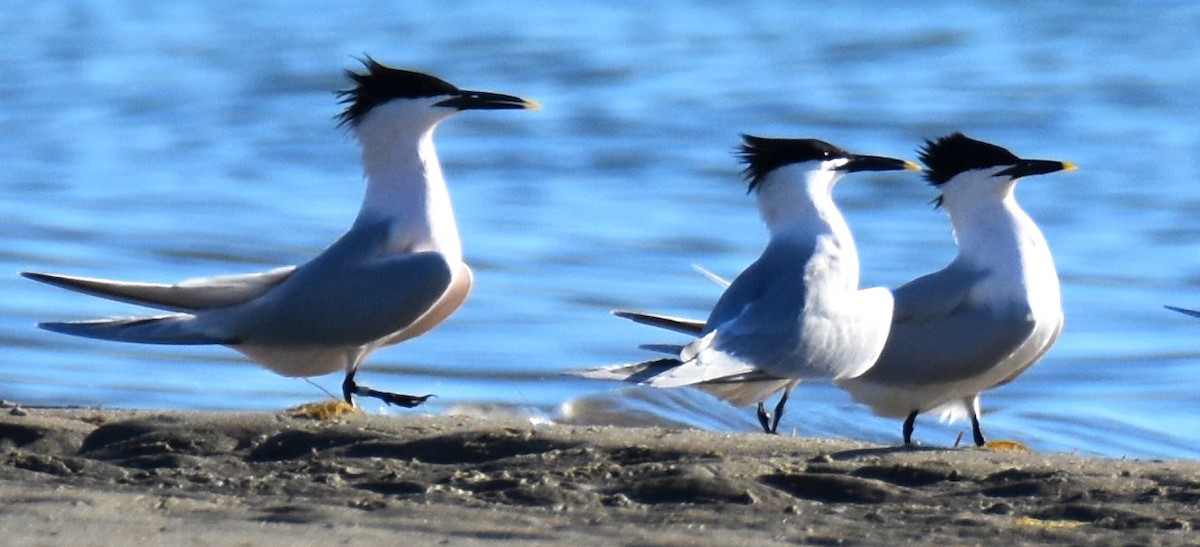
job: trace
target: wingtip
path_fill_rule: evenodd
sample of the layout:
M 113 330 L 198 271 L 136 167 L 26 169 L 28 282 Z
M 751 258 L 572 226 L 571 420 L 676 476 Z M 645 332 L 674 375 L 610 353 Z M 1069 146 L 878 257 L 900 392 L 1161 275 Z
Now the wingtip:
M 82 278 L 65 275 L 30 271 L 23 271 L 19 274 L 25 278 L 34 281 L 54 286 L 65 287 L 70 283 L 84 279 Z
M 591 379 L 614 379 L 604 374 L 608 370 L 620 367 L 608 367 L 582 368 L 560 370 L 559 376 L 564 376 Z
M 680 363 L 679 359 L 671 357 L 650 360 L 636 363 L 605 366 L 585 369 L 575 369 L 563 372 L 570 375 L 583 378 L 597 380 L 605 380 L 643 384 L 649 384 L 652 379 L 666 371 L 677 367 Z
M 1200 318 L 1200 310 L 1196 310 L 1185 308 L 1177 307 L 1169 305 L 1163 305 L 1166 309 L 1180 313 L 1188 316 Z
M 39 272 L 26 271 L 22 271 L 19 275 L 24 278 L 36 281 L 44 281 L 50 278 L 50 274 L 47 274 Z
M 39 322 L 35 325 L 40 329 L 50 332 L 69 335 L 78 336 L 78 325 L 84 322 L 48 321 L 46 322 Z

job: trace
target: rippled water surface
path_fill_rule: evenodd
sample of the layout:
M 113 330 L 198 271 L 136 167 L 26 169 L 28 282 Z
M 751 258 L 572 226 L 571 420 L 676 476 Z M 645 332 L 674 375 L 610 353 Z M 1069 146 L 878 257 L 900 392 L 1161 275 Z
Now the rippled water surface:
M 1018 381 L 984 395 L 984 428 L 992 437 L 1020 439 L 1038 449 L 1142 457 L 1200 457 L 1200 321 L 1163 310 L 1163 303 L 1200 307 L 1200 4 L 1185 2 L 1026 5 L 1001 2 L 837 3 L 651 3 L 632 9 L 604 1 L 543 4 L 407 2 L 333 7 L 324 3 L 45 2 L 6 5 L 0 32 L 0 329 L 0 397 L 25 404 L 197 409 L 275 409 L 324 397 L 312 384 L 267 373 L 226 348 L 137 346 L 72 338 L 36 330 L 36 321 L 135 313 L 135 308 L 34 284 L 17 276 L 24 269 L 161 282 L 302 263 L 342 233 L 356 213 L 363 187 L 356 147 L 334 121 L 343 71 L 365 52 L 387 63 L 431 71 L 457 84 L 537 98 L 546 108 L 538 112 L 470 112 L 439 128 L 438 144 L 476 284 L 469 303 L 431 335 L 374 354 L 360 377 L 379 388 L 438 395 L 421 412 L 519 413 L 558 421 L 686 425 L 718 430 L 755 431 L 753 409 L 731 407 L 694 390 L 657 391 L 561 377 L 559 370 L 640 359 L 639 343 L 679 340 L 608 316 L 610 308 L 633 307 L 703 318 L 721 290 L 691 270 L 694 263 L 731 277 L 755 259 L 766 238 L 731 151 L 741 133 L 820 137 L 857 151 L 912 157 L 921 140 L 956 130 L 1009 147 L 1019 155 L 1073 160 L 1081 170 L 1029 179 L 1017 197 L 1046 233 L 1061 271 L 1067 323 L 1056 348 Z M 866 284 L 894 285 L 943 266 L 955 254 L 947 219 L 928 204 L 936 193 L 912 174 L 858 175 L 836 191 L 858 241 Z M 875 418 L 828 385 L 805 384 L 794 393 L 782 430 L 898 443 L 899 421 Z M 950 445 L 965 426 L 921 420 L 915 437 L 931 445 Z M 326 390 L 338 388 L 340 374 L 315 379 Z

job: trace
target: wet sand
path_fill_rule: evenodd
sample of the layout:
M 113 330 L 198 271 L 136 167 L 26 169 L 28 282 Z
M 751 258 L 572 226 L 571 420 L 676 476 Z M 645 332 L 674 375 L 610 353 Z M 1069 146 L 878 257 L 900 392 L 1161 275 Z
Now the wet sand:
M 451 417 L 350 415 L 324 421 L 266 413 L 218 413 L 4 408 L 0 412 L 0 527 L 6 545 L 290 545 L 393 544 L 490 545 L 502 540 L 531 544 L 610 545 L 974 545 L 1081 544 L 1096 545 L 1200 545 L 1200 462 L 1131 460 L 965 449 L 899 448 L 836 440 L 662 429 L 548 425 Z

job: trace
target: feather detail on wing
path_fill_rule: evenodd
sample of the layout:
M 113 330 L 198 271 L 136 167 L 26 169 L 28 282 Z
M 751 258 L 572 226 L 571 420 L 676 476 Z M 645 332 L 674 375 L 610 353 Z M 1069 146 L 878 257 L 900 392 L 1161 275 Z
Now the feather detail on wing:
M 188 314 L 165 314 L 167 315 L 100 319 L 74 322 L 54 322 L 40 323 L 38 327 L 54 332 L 90 338 L 114 341 L 150 344 L 160 344 L 175 345 L 236 344 L 238 340 L 216 337 L 199 331 L 195 325 L 195 317 Z
M 393 334 L 378 345 L 393 345 L 420 336 L 437 326 L 452 314 L 463 304 L 470 292 L 473 282 L 473 275 L 471 269 L 464 263 L 460 263 L 458 274 L 453 277 L 450 284 L 440 299 L 435 302 L 431 308 L 414 323 L 400 331 Z
M 653 377 L 679 365 L 680 361 L 674 358 L 664 358 L 639 363 L 600 367 L 587 369 L 564 370 L 563 375 L 574 376 L 591 379 L 611 380 L 643 383 L 648 379 Z
M 651 378 L 646 383 L 655 387 L 676 387 L 743 376 L 755 373 L 757 369 L 752 365 L 725 353 L 714 349 L 712 345 L 718 334 L 716 330 L 686 346 L 679 355 L 681 364 Z
M 1003 362 L 1029 338 L 1036 326 L 1028 307 L 1015 304 L 1010 306 L 979 305 L 970 301 L 971 288 L 987 273 L 960 267 L 955 263 L 946 269 L 917 279 L 895 290 L 896 312 L 886 345 L 875 366 L 863 375 L 863 379 L 888 385 L 927 385 L 959 381 L 980 376 L 999 363 Z
M 712 381 L 718 381 L 747 379 L 752 375 L 756 380 L 769 378 L 757 372 L 752 366 L 716 352 L 708 352 L 707 347 L 716 334 L 712 334 L 697 340 L 685 347 L 673 357 L 653 360 L 637 363 L 567 371 L 564 374 L 594 379 L 603 379 L 633 382 L 659 387 L 676 387 Z M 701 362 L 699 356 L 706 356 L 707 360 Z
M 705 321 L 651 313 L 620 310 L 613 310 L 613 315 L 633 321 L 637 323 L 692 336 L 700 336 L 705 326 Z
M 311 262 L 260 302 L 254 302 L 252 312 L 241 317 L 213 318 L 228 328 L 230 333 L 247 343 L 357 346 L 375 342 L 414 326 L 445 295 L 452 282 L 451 266 L 440 252 L 420 252 L 346 266 L 336 262 L 316 264 Z
M 741 379 L 737 381 L 716 381 L 697 384 L 693 387 L 698 388 L 735 406 L 744 406 L 754 404 L 764 400 L 782 390 L 795 381 L 770 378 L 759 380 L 749 380 Z
M 131 282 L 23 271 L 21 275 L 29 279 L 86 294 L 117 301 L 171 311 L 189 312 L 233 306 L 256 298 L 285 280 L 296 270 L 294 265 L 265 272 L 192 279 L 176 284 L 160 284 Z
M 892 385 L 925 385 L 959 381 L 980 376 L 1004 361 L 1025 342 L 1034 331 L 1035 323 L 1028 313 L 1018 310 L 995 310 L 978 307 L 960 309 L 938 320 L 929 319 L 921 323 L 899 323 L 893 325 L 888 341 L 877 363 L 862 377 Z
M 639 345 L 639 349 L 647 350 L 652 352 L 661 353 L 674 356 L 678 356 L 682 351 L 685 346 L 680 344 L 644 344 Z
M 987 271 L 973 268 L 956 261 L 943 270 L 920 277 L 902 285 L 894 290 L 895 306 L 893 317 L 893 324 L 918 324 L 930 321 L 935 321 L 954 313 L 956 309 L 965 304 L 970 296 L 970 291 L 977 283 L 988 275 Z
M 787 386 L 791 380 L 771 378 L 756 372 L 747 374 L 697 383 L 683 384 L 698 388 L 732 404 L 741 406 L 755 403 L 764 399 Z M 621 381 L 661 387 L 656 384 L 654 380 L 680 367 L 682 363 L 676 358 L 664 358 L 638 363 L 567 371 L 563 374 L 593 379 Z

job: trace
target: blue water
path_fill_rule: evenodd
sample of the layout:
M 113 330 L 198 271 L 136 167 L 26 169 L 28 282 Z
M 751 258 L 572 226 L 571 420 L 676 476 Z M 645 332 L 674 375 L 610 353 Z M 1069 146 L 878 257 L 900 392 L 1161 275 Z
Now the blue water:
M 313 384 L 272 375 L 225 348 L 135 346 L 72 338 L 39 331 L 34 322 L 136 313 L 135 308 L 38 285 L 17 276 L 24 269 L 160 282 L 263 269 L 305 261 L 342 233 L 356 212 L 363 187 L 357 149 L 332 118 L 340 111 L 332 91 L 347 86 L 340 73 L 366 52 L 387 63 L 431 71 L 457 84 L 537 98 L 546 108 L 539 112 L 471 112 L 439 128 L 438 144 L 477 284 L 468 303 L 437 331 L 373 355 L 360 377 L 378 388 L 439 396 L 417 412 L 505 413 L 566 422 L 680 425 L 727 431 L 756 431 L 752 409 L 731 407 L 691 389 L 662 391 L 561 377 L 561 369 L 630 361 L 647 356 L 636 344 L 680 339 L 612 318 L 607 310 L 625 306 L 703 318 L 721 290 L 691 270 L 694 263 L 731 277 L 755 259 L 766 239 L 731 152 L 739 132 L 822 138 L 856 151 L 912 157 L 921 140 L 958 130 L 1008 147 L 1019 155 L 1071 160 L 1081 169 L 1024 181 L 1017 197 L 1046 233 L 1061 272 L 1067 323 L 1057 347 L 1019 380 L 983 396 L 985 430 L 992 438 L 1020 439 L 1040 450 L 1141 457 L 1200 458 L 1200 321 L 1162 310 L 1163 303 L 1200 307 L 1200 9 L 1194 2 L 1061 3 L 643 3 L 636 10 L 600 0 L 515 6 L 497 1 L 459 5 L 429 0 L 333 7 L 326 3 L 29 2 L 6 5 L 0 27 L 0 397 L 25 404 L 188 409 L 276 409 L 325 397 Z M 946 217 L 928 204 L 936 193 L 911 174 L 878 174 L 847 179 L 836 193 L 858 240 L 865 284 L 894 285 L 941 267 L 955 254 Z M 900 423 L 874 417 L 828 385 L 805 384 L 795 393 L 781 430 L 897 443 Z M 929 445 L 951 445 L 965 426 L 920 420 L 915 437 Z M 336 391 L 340 374 L 315 380 Z

